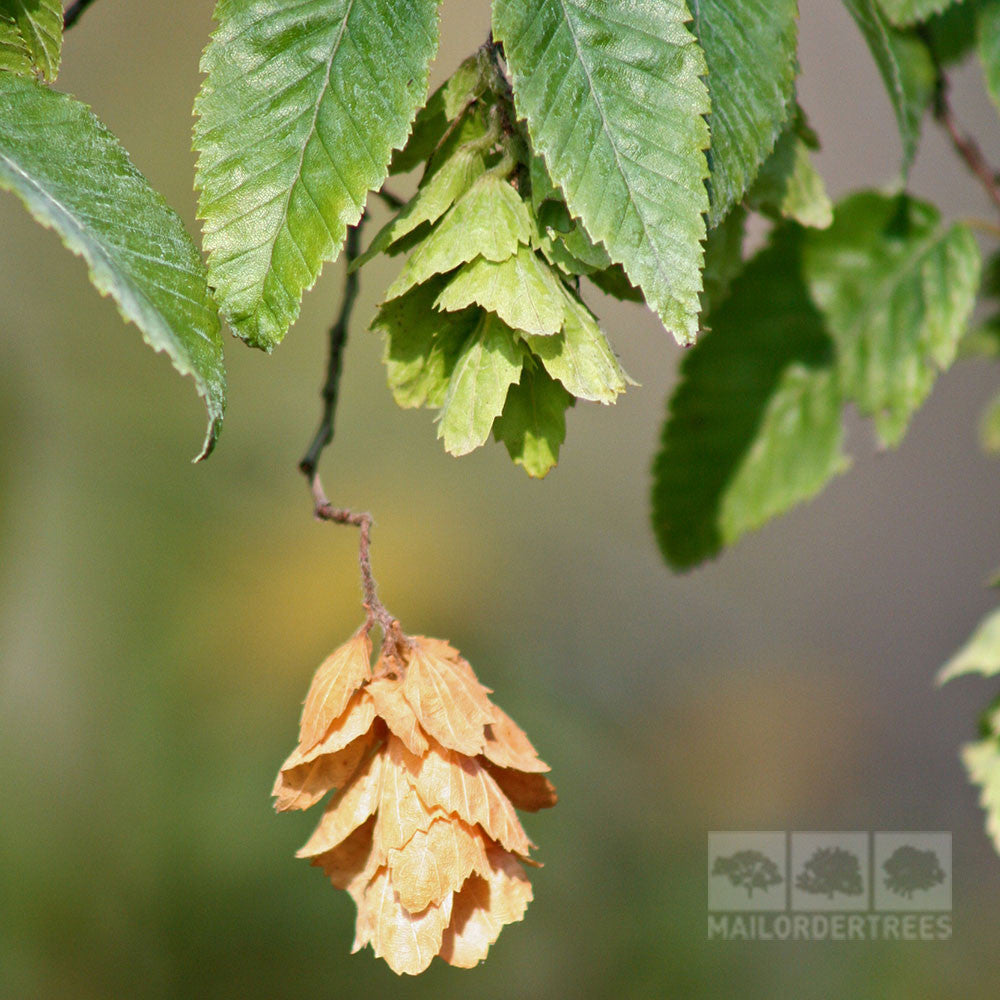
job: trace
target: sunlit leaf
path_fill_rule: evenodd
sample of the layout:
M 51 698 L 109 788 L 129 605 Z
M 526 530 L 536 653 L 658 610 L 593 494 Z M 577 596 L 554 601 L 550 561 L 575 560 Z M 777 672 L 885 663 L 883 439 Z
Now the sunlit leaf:
M 845 396 L 854 400 L 863 413 L 873 415 L 880 435 L 887 444 L 899 443 L 911 416 L 928 395 L 939 370 L 950 367 L 974 304 L 981 269 L 979 249 L 969 228 L 959 222 L 945 229 L 934 206 L 904 196 L 892 197 L 864 191 L 839 203 L 830 229 L 811 233 L 805 247 L 805 274 L 814 300 L 822 311 L 837 346 L 841 385 Z
M 812 161 L 811 152 L 812 147 L 804 134 L 804 120 L 798 115 L 778 139 L 772 154 L 764 163 L 750 192 L 749 201 L 751 206 L 774 218 L 790 219 L 803 225 L 822 229 L 828 227 L 832 220 L 832 204 L 828 196 L 822 179 Z
M 196 103 L 195 146 L 199 154 L 196 179 L 211 281 L 230 326 L 250 344 L 269 350 L 279 343 L 298 314 L 303 291 L 313 285 L 323 263 L 337 257 L 349 226 L 359 220 L 368 192 L 380 186 L 386 177 L 392 150 L 405 144 L 413 117 L 427 93 L 428 65 L 437 48 L 437 1 L 425 0 L 220 0 L 214 12 L 219 25 L 201 61 L 206 78 Z
M 567 290 L 565 294 L 566 307 L 563 332 L 553 337 L 540 337 L 527 335 L 523 338 L 550 376 L 559 381 L 576 398 L 612 404 L 619 394 L 624 392 L 630 380 L 623 370 L 592 313 L 578 298 Z
M 925 20 L 931 16 L 940 12 L 956 2 L 956 0 L 877 0 L 880 6 L 888 17 L 895 25 L 902 26 L 910 25 Z
M 0 70 L 10 70 L 25 75 L 37 72 L 47 81 L 54 81 L 59 69 L 63 31 L 63 5 L 61 0 L 0 0 Z
M 957 676 L 972 673 L 993 676 L 1000 674 L 1000 610 L 996 610 L 987 615 L 977 626 L 972 635 L 966 643 L 944 666 L 939 675 L 939 682 L 943 683 Z
M 487 173 L 477 179 L 413 251 L 401 273 L 386 292 L 387 300 L 399 296 L 437 273 L 446 273 L 479 256 L 491 261 L 502 261 L 516 253 L 520 244 L 530 244 L 531 221 L 524 203 L 509 182 L 495 173 Z
M 445 287 L 436 302 L 437 308 L 449 311 L 458 311 L 475 304 L 498 315 L 508 326 L 532 334 L 543 336 L 559 333 L 563 325 L 565 309 L 563 286 L 546 262 L 527 246 L 521 245 L 513 256 L 499 263 L 480 257 L 462 266 Z
M 179 218 L 134 166 L 113 135 L 78 101 L 16 74 L 0 72 L 0 187 L 14 191 L 38 222 L 57 231 L 67 248 L 86 259 L 92 284 L 102 293 L 113 296 L 124 319 L 136 323 L 149 346 L 168 355 L 176 370 L 192 377 L 205 402 L 210 420 L 200 458 L 210 453 L 220 430 L 225 404 L 226 383 L 217 310 L 208 291 L 202 258 Z
M 606 247 L 612 261 L 620 263 L 668 329 L 684 344 L 696 337 L 702 247 L 705 229 L 708 128 L 704 117 L 710 111 L 704 57 L 688 27 L 689 13 L 682 0 L 647 0 L 611 5 L 589 0 L 493 0 L 493 26 L 511 71 L 516 111 L 525 119 L 534 149 L 541 154 L 572 215 L 581 219 L 588 234 Z
M 440 412 L 438 437 L 443 439 L 446 451 L 458 457 L 482 445 L 488 438 L 494 421 L 502 412 L 509 387 L 519 379 L 523 361 L 523 353 L 514 331 L 493 314 L 481 312 L 475 328 L 469 337 L 454 365 L 445 399 Z
M 770 154 L 792 108 L 794 81 L 796 73 L 797 0 L 689 0 L 693 29 L 705 53 L 711 108 L 710 116 L 711 144 L 709 155 L 711 208 L 709 214 L 709 227 L 717 225 L 749 187 L 766 157 Z
M 801 231 L 791 228 L 779 231 L 772 244 L 756 256 L 733 283 L 728 296 L 706 319 L 707 332 L 683 360 L 680 383 L 672 397 L 660 452 L 654 464 L 653 523 L 663 553 L 672 567 L 685 569 L 714 555 L 722 548 L 779 513 L 816 494 L 843 467 L 841 405 L 834 369 L 833 347 L 802 279 L 800 257 Z
M 565 412 L 574 403 L 574 397 L 539 365 L 525 365 L 519 384 L 510 387 L 502 414 L 493 425 L 494 437 L 505 444 L 513 461 L 524 468 L 529 476 L 543 478 L 558 461 L 559 449 L 565 438 L 566 429 Z

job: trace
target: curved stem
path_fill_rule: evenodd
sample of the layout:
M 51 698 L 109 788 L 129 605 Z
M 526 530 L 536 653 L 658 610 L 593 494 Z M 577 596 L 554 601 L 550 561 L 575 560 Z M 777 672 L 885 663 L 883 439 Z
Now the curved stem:
M 997 172 L 988 163 L 977 141 L 960 127 L 949 98 L 950 82 L 941 64 L 933 55 L 933 46 L 928 46 L 931 50 L 936 72 L 934 111 L 935 120 L 944 128 L 950 138 L 953 149 L 980 184 L 996 208 L 1000 212 L 1000 189 Z
M 315 473 L 322 450 L 332 441 L 334 432 L 334 420 L 339 391 L 343 350 L 347 339 L 349 322 L 359 289 L 359 273 L 351 270 L 351 265 L 359 254 L 361 229 L 366 218 L 363 214 L 358 223 L 348 229 L 344 253 L 346 273 L 343 296 L 339 313 L 329 332 L 329 351 L 326 380 L 322 392 L 323 406 L 321 419 L 312 441 L 299 465 L 300 470 L 311 480 Z
M 345 283 L 339 313 L 329 333 L 329 354 L 326 380 L 322 391 L 323 407 L 320 422 L 309 448 L 299 464 L 300 471 L 306 476 L 313 500 L 315 518 L 333 523 L 352 525 L 359 528 L 359 561 L 362 581 L 363 601 L 367 616 L 364 628 L 367 633 L 377 624 L 383 631 L 383 649 L 387 656 L 402 666 L 401 650 L 407 643 L 398 622 L 388 611 L 379 599 L 370 560 L 370 538 L 373 519 L 369 513 L 334 507 L 327 498 L 317 471 L 318 463 L 323 450 L 333 440 L 335 414 L 339 391 L 343 351 L 347 338 L 350 319 L 359 289 L 359 272 L 351 270 L 351 264 L 359 255 L 361 230 L 365 220 L 364 213 L 357 224 L 349 228 L 345 244 Z M 387 200 L 395 197 L 378 191 Z

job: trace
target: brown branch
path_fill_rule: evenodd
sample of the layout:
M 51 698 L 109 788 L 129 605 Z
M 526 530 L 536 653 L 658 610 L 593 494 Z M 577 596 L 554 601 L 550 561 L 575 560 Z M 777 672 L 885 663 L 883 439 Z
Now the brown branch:
M 355 526 L 360 529 L 359 554 L 364 606 L 366 610 L 365 632 L 378 624 L 384 633 L 383 650 L 402 667 L 401 650 L 408 642 L 400 629 L 398 621 L 389 613 L 378 597 L 370 560 L 370 537 L 373 520 L 369 513 L 334 507 L 327 498 L 317 471 L 318 463 L 323 450 L 333 439 L 335 414 L 339 390 L 343 351 L 347 338 L 350 319 L 359 289 L 359 274 L 351 269 L 351 265 L 358 255 L 361 229 L 365 220 L 364 213 L 356 225 L 348 229 L 344 253 L 346 269 L 344 291 L 338 316 L 330 330 L 327 375 L 322 392 L 323 406 L 320 422 L 309 448 L 298 466 L 308 481 L 314 505 L 314 516 L 319 520 Z
M 369 630 L 376 624 L 380 625 L 384 636 L 383 649 L 389 657 L 402 664 L 401 649 L 408 643 L 397 621 L 388 611 L 377 596 L 377 588 L 371 567 L 370 552 L 370 537 L 373 520 L 369 512 L 357 512 L 333 506 L 326 496 L 319 476 L 314 473 L 308 478 L 314 505 L 314 515 L 317 519 L 339 524 L 351 525 L 360 528 L 359 549 L 359 561 L 362 581 L 363 601 L 367 616 L 365 630 Z
M 311 444 L 299 464 L 300 470 L 311 480 L 316 470 L 322 450 L 332 441 L 334 433 L 334 420 L 339 391 L 343 351 L 347 339 L 349 323 L 359 288 L 359 273 L 351 270 L 351 265 L 358 255 L 361 229 L 366 218 L 363 214 L 358 223 L 348 229 L 344 253 L 346 272 L 343 296 L 339 313 L 329 332 L 329 350 L 326 381 L 322 390 L 323 406 L 321 418 Z
M 1000 211 L 1000 190 L 997 172 L 990 166 L 976 140 L 960 127 L 949 98 L 950 83 L 940 63 L 935 58 L 936 84 L 934 110 L 934 118 L 946 131 L 956 153 L 983 188 L 995 207 Z
M 64 16 L 64 20 L 63 29 L 67 30 L 75 25 L 81 16 L 95 0 L 76 0 L 76 2 L 66 9 Z

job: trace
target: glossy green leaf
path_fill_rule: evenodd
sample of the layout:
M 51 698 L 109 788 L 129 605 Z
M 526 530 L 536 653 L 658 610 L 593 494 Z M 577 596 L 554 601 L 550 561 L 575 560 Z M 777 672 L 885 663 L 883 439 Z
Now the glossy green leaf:
M 930 46 L 936 60 L 943 65 L 950 65 L 962 61 L 974 47 L 976 43 L 976 24 L 978 9 L 985 4 L 992 4 L 996 0 L 963 0 L 945 8 L 943 12 L 930 18 L 922 27 L 924 36 Z
M 504 443 L 513 461 L 524 468 L 530 477 L 542 478 L 557 464 L 560 446 L 565 439 L 566 427 L 565 412 L 574 402 L 574 398 L 538 364 L 525 364 L 519 383 L 510 387 L 502 414 L 493 425 L 495 439 Z
M 438 309 L 458 311 L 475 304 L 498 315 L 507 325 L 521 331 L 542 336 L 558 334 L 563 327 L 565 300 L 562 284 L 545 261 L 527 246 L 521 245 L 514 255 L 501 262 L 496 262 L 480 257 L 462 266 L 445 287 L 435 303 Z
M 384 342 L 383 360 L 386 366 L 388 383 L 397 404 L 405 408 L 426 406 L 439 408 L 444 402 L 453 368 L 464 344 L 476 326 L 478 314 L 475 310 L 467 310 L 462 313 L 440 313 L 434 307 L 434 301 L 444 287 L 444 278 L 437 277 L 402 296 L 383 303 L 371 325 L 371 330 L 383 334 Z
M 982 619 L 967 642 L 943 667 L 938 678 L 939 683 L 944 683 L 957 676 L 973 673 L 990 677 L 1000 675 L 1000 610 L 995 610 Z
M 1000 0 L 980 0 L 977 7 L 977 52 L 982 69 L 987 90 L 995 106 L 1000 110 Z
M 1000 395 L 996 395 L 987 406 L 980 420 L 980 442 L 984 451 L 993 454 L 1000 453 Z
M 717 225 L 733 205 L 743 197 L 775 143 L 793 108 L 794 79 L 796 74 L 797 0 L 689 0 L 694 31 L 705 53 L 711 108 L 709 119 L 711 146 L 709 154 L 710 227 Z
M 821 177 L 812 162 L 811 151 L 812 147 L 802 127 L 803 121 L 798 116 L 780 136 L 771 155 L 762 166 L 749 196 L 750 205 L 770 217 L 789 219 L 808 227 L 827 228 L 832 220 L 832 205 Z
M 743 268 L 743 245 L 748 211 L 741 205 L 736 205 L 721 223 L 709 232 L 705 253 L 705 263 L 703 275 L 702 315 L 708 314 L 725 299 L 732 282 Z
M 63 31 L 63 6 L 61 0 L 0 0 L 0 70 L 10 70 L 25 75 L 36 72 L 50 82 L 56 79 L 60 62 Z
M 917 149 L 922 119 L 934 96 L 935 84 L 935 72 L 930 52 L 926 43 L 914 33 L 896 28 L 890 23 L 875 0 L 844 0 L 845 5 L 858 25 L 872 53 L 893 107 L 902 144 L 902 166 L 904 173 L 908 171 Z
M 973 308 L 980 275 L 980 254 L 972 233 L 963 223 L 944 228 L 934 206 L 904 196 L 892 197 L 864 191 L 838 204 L 832 226 L 823 232 L 812 231 L 805 248 L 805 273 L 814 300 L 818 305 L 837 344 L 841 384 L 845 395 L 855 401 L 862 412 L 873 416 L 881 438 L 888 444 L 898 444 L 912 415 L 928 395 L 939 370 L 949 368 Z
M 166 353 L 179 373 L 191 376 L 207 404 L 209 423 L 201 458 L 211 451 L 221 426 L 225 402 L 225 377 L 217 311 L 207 288 L 204 264 L 181 221 L 133 165 L 113 135 L 79 102 L 33 81 L 8 73 L 0 73 L 0 186 L 14 192 L 39 223 L 55 230 L 69 249 L 86 260 L 92 282 L 99 292 L 113 296 L 124 319 L 135 322 L 149 346 Z
M 457 456 L 463 455 L 486 443 L 495 419 L 502 413 L 509 387 L 519 379 L 524 359 L 522 348 L 514 331 L 491 313 L 479 312 L 477 323 L 455 363 L 439 418 L 438 437 L 443 439 L 446 451 Z
M 986 832 L 993 842 L 996 850 L 1000 852 L 1000 735 L 995 734 L 977 742 L 963 747 L 962 758 L 970 779 L 980 790 L 980 805 L 986 814 Z
M 710 109 L 704 77 L 707 72 L 702 52 L 686 24 L 690 17 L 682 0 L 638 0 L 625 4 L 607 4 L 592 0 L 493 0 L 494 35 L 501 41 L 512 77 L 516 110 L 526 121 L 533 148 L 541 154 L 572 215 L 580 219 L 592 240 L 603 243 L 612 261 L 622 264 L 631 281 L 641 288 L 648 303 L 680 343 L 691 343 L 696 335 L 702 247 L 705 229 L 708 129 L 704 117 Z
M 465 194 L 453 205 L 425 239 L 421 241 L 409 258 L 403 270 L 386 293 L 386 299 L 398 296 L 437 273 L 445 273 L 479 256 L 495 261 L 502 261 L 515 254 L 519 245 L 530 243 L 532 224 L 526 207 L 510 183 L 496 173 L 487 173 L 477 179 Z
M 631 379 L 625 374 L 592 313 L 573 293 L 565 290 L 565 310 L 563 331 L 559 335 L 542 337 L 526 335 L 524 340 L 549 374 L 560 382 L 575 397 L 607 404 L 615 402 L 618 395 L 624 392 Z
M 323 263 L 337 257 L 349 226 L 359 219 L 368 193 L 385 180 L 392 150 L 405 144 L 412 119 L 427 94 L 428 65 L 437 48 L 437 0 L 220 0 L 214 12 L 219 25 L 201 63 L 207 76 L 196 102 L 195 146 L 199 153 L 197 178 L 211 281 L 230 326 L 250 344 L 269 350 L 279 343 L 299 311 L 302 292 L 313 285 Z
M 702 561 L 777 514 L 816 494 L 847 463 L 842 451 L 841 401 L 835 376 L 833 346 L 801 277 L 801 231 L 793 227 L 778 231 L 771 245 L 753 258 L 732 285 L 729 296 L 705 319 L 707 331 L 681 363 L 681 380 L 671 400 L 660 451 L 654 463 L 653 524 L 662 550 L 669 564 L 682 570 Z
M 927 19 L 955 3 L 955 0 L 878 0 L 879 5 L 892 23 L 898 26 L 908 26 Z

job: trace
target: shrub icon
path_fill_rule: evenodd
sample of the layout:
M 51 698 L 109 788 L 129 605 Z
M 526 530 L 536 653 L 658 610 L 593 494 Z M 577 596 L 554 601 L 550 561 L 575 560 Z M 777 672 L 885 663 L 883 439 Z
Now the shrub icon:
M 814 851 L 796 878 L 795 886 L 806 893 L 826 895 L 831 900 L 837 892 L 849 896 L 862 895 L 864 889 L 859 859 L 853 852 L 840 847 L 820 847 Z
M 943 883 L 946 877 L 934 850 L 921 850 L 910 845 L 901 845 L 881 866 L 886 873 L 884 884 L 888 890 L 906 899 L 912 899 L 914 892 L 925 891 Z
M 712 876 L 726 876 L 734 887 L 746 888 L 748 898 L 752 898 L 755 889 L 767 892 L 771 886 L 779 884 L 784 881 L 777 865 L 773 860 L 758 850 L 742 850 L 728 857 L 717 857 L 712 868 Z

